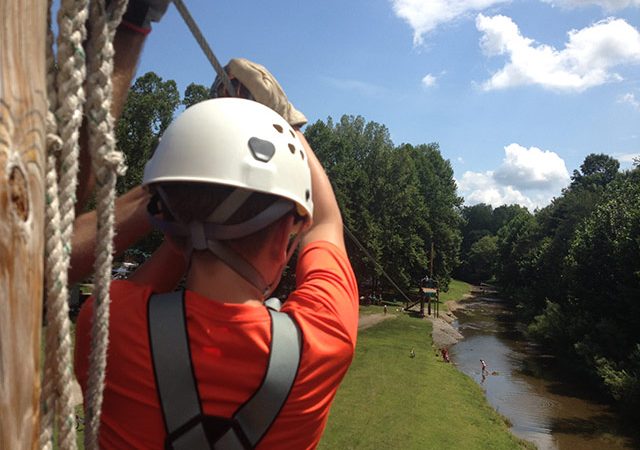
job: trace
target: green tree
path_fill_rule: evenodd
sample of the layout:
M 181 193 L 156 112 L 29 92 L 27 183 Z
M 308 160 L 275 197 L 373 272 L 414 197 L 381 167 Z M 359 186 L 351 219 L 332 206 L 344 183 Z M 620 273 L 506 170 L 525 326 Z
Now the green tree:
M 470 231 L 480 230 L 485 230 L 488 232 L 492 232 L 493 224 L 493 209 L 491 205 L 483 203 L 480 203 L 475 205 L 463 207 L 461 212 L 465 220 L 463 227 L 467 235 Z
M 125 176 L 118 180 L 118 192 L 122 193 L 141 183 L 145 164 L 151 156 L 159 140 L 160 136 L 173 119 L 174 114 L 180 103 L 180 97 L 174 80 L 163 81 L 161 77 L 152 72 L 148 72 L 136 80 L 131 88 L 121 117 L 116 128 L 116 136 L 119 149 L 124 152 L 126 158 L 127 172 Z
M 440 287 L 446 290 L 454 268 L 459 264 L 460 246 L 462 239 L 460 228 L 462 221 L 460 210 L 463 200 L 457 193 L 457 187 L 450 162 L 442 157 L 437 143 L 419 145 L 413 148 L 412 152 L 416 161 L 420 190 L 426 212 L 426 222 L 423 227 L 424 239 L 428 249 L 433 242 L 436 252 L 434 274 L 440 283 Z M 405 148 L 411 149 L 411 146 L 405 145 Z
M 487 270 L 487 261 L 480 261 L 476 256 L 472 257 L 471 252 L 473 246 L 483 238 L 495 236 L 502 227 L 517 215 L 529 212 L 526 208 L 519 205 L 502 205 L 494 209 L 488 204 L 481 203 L 475 205 L 463 207 L 461 211 L 463 223 L 461 228 L 462 236 L 462 243 L 460 253 L 460 263 L 455 272 L 457 277 L 473 282 L 485 281 L 492 277 L 497 261 L 493 260 L 490 265 L 492 273 L 488 275 L 484 272 Z M 494 257 L 497 258 L 497 253 L 493 253 Z
M 640 406 L 640 307 L 640 208 L 640 171 L 635 170 L 610 185 L 603 200 L 591 215 L 578 229 L 567 257 L 571 304 L 575 306 L 571 313 L 579 311 L 586 326 L 576 338 L 578 342 L 577 351 L 588 364 L 595 363 L 600 377 L 614 397 Z
M 591 382 L 637 413 L 640 400 L 640 264 L 640 167 L 626 172 L 619 172 L 619 163 L 608 155 L 591 155 L 586 157 L 579 170 L 574 171 L 571 185 L 549 205 L 530 217 L 519 215 L 509 222 L 498 232 L 499 263 L 496 271 L 502 288 L 519 302 L 527 320 L 531 320 L 528 329 L 530 334 L 555 353 L 563 356 L 561 361 L 580 378 Z
M 603 186 L 613 181 L 618 173 L 620 166 L 619 162 L 614 158 L 605 154 L 589 154 L 585 159 L 579 170 L 574 170 L 572 177 L 572 186 L 578 185 L 583 186 L 592 185 Z
M 503 205 L 499 206 L 493 210 L 492 217 L 492 225 L 491 230 L 493 234 L 497 233 L 502 227 L 516 216 L 520 214 L 524 213 L 528 211 L 525 207 L 515 204 L 509 205 Z
M 474 270 L 469 259 L 471 247 L 480 239 L 493 233 L 493 210 L 492 206 L 484 203 L 478 204 L 461 208 L 461 233 L 460 262 L 455 271 L 455 276 L 463 280 L 473 281 L 472 273 Z
M 127 171 L 124 177 L 120 178 L 117 183 L 117 190 L 121 194 L 142 183 L 144 167 L 158 144 L 159 138 L 172 120 L 175 112 L 180 103 L 180 97 L 175 82 L 171 80 L 163 81 L 161 77 L 152 72 L 148 72 L 137 79 L 131 88 L 121 117 L 117 124 L 115 132 L 119 149 L 124 152 L 127 166 Z M 138 255 L 145 255 L 154 251 L 161 241 L 162 237 L 160 233 L 156 231 L 135 245 L 129 252 Z
M 528 300 L 532 277 L 535 270 L 532 265 L 536 260 L 536 253 L 538 238 L 538 227 L 534 216 L 526 210 L 517 215 L 500 229 L 497 236 L 498 260 L 496 267 L 496 277 L 504 293 L 511 297 L 523 297 Z
M 618 161 L 606 155 L 591 154 L 586 157 L 579 171 L 574 171 L 573 181 L 571 185 L 563 191 L 563 195 L 553 200 L 551 204 L 537 213 L 536 217 L 545 245 L 540 248 L 540 260 L 535 279 L 531 280 L 531 290 L 544 294 L 544 297 L 560 304 L 565 303 L 568 299 L 567 269 L 565 260 L 576 231 L 587 218 L 591 216 L 605 193 L 608 185 L 617 178 L 619 165 Z M 544 303 L 539 295 L 537 299 L 532 299 L 529 305 L 528 311 L 533 314 L 541 314 Z
M 472 270 L 469 274 L 470 280 L 477 282 L 487 281 L 494 277 L 495 271 L 495 265 L 498 257 L 497 236 L 493 235 L 486 235 L 474 243 L 471 247 L 468 257 L 469 265 Z
M 209 89 L 201 84 L 191 83 L 186 87 L 183 98 L 181 103 L 187 108 L 195 104 L 203 101 L 209 99 Z
M 414 288 L 427 269 L 430 246 L 433 241 L 436 248 L 435 272 L 444 287 L 448 283 L 452 268 L 456 264 L 460 240 L 459 225 L 460 218 L 458 210 L 462 200 L 457 196 L 451 165 L 440 154 L 437 143 L 414 147 L 409 145 L 393 146 L 387 128 L 373 122 L 367 122 L 361 117 L 343 116 L 337 125 L 329 118 L 326 123 L 320 121 L 308 127 L 305 134 L 325 168 L 332 183 L 347 226 L 372 256 L 403 289 Z M 374 286 L 381 281 L 388 285 L 382 274 L 356 245 L 348 239 L 347 243 L 356 274 L 365 284 Z
M 390 152 L 392 147 L 387 128 L 375 123 L 366 123 L 363 117 L 343 116 L 337 125 L 330 117 L 326 123 L 319 121 L 307 127 L 305 134 L 331 180 L 338 202 L 341 208 L 345 224 L 353 233 L 374 259 L 380 263 L 383 259 L 382 248 L 383 244 L 381 222 L 376 219 L 372 205 L 381 195 L 379 187 L 374 190 L 373 183 L 380 185 L 379 179 L 384 179 L 385 167 L 389 160 L 383 154 Z M 347 238 L 347 245 L 358 279 L 374 286 L 382 274 L 353 241 Z

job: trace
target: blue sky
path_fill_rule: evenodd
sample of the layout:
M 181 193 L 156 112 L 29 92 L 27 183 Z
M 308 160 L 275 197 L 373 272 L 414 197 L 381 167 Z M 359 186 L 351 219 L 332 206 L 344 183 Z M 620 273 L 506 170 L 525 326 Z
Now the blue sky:
M 265 65 L 279 79 L 293 104 L 311 120 L 339 119 L 343 114 L 358 115 L 387 126 L 395 144 L 438 142 L 443 156 L 452 162 L 459 190 L 468 205 L 482 201 L 496 205 L 515 202 L 533 208 L 545 205 L 568 184 L 570 175 L 589 153 L 607 153 L 619 159 L 623 168 L 630 168 L 633 156 L 640 156 L 640 0 L 364 0 L 308 2 L 214 1 L 185 1 L 218 58 L 224 65 L 231 57 L 244 57 Z M 153 70 L 165 79 L 175 79 L 181 92 L 191 82 L 209 85 L 216 75 L 172 5 L 150 35 L 137 74 Z

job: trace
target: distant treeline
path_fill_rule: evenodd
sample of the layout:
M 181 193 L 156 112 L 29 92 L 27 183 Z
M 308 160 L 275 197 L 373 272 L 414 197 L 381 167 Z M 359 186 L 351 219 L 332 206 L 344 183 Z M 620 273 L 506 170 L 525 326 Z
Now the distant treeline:
M 633 170 L 620 172 L 618 160 L 603 154 L 590 154 L 573 174 L 571 184 L 548 206 L 531 214 L 526 209 L 516 206 L 505 206 L 494 209 L 490 205 L 481 204 L 463 208 L 462 212 L 464 219 L 461 264 L 457 269 L 457 275 L 473 281 L 491 280 L 497 283 L 504 295 L 516 301 L 522 319 L 527 323 L 529 335 L 558 355 L 579 380 L 591 382 L 631 411 L 637 411 L 640 404 L 640 168 L 637 160 Z
M 330 118 L 325 122 L 319 121 L 307 127 L 305 134 L 330 178 L 343 214 L 345 224 L 392 280 L 406 291 L 415 287 L 429 269 L 431 243 L 435 247 L 434 275 L 446 290 L 453 270 L 456 265 L 461 238 L 460 230 L 461 220 L 459 209 L 463 199 L 458 197 L 451 164 L 442 157 L 437 144 L 433 143 L 414 146 L 407 144 L 396 146 L 392 143 L 387 128 L 374 122 L 366 122 L 362 117 L 344 116 L 335 124 Z M 389 289 L 391 284 L 381 276 L 381 271 L 352 240 L 347 239 L 349 254 L 359 280 L 364 286 L 375 285 L 380 282 Z

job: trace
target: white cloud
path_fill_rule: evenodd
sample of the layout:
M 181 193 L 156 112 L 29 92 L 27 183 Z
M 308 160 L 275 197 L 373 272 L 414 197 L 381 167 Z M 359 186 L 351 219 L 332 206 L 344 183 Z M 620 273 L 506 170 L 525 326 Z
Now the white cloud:
M 387 88 L 375 84 L 358 80 L 348 79 L 341 79 L 330 77 L 322 77 L 326 82 L 333 87 L 342 90 L 346 90 L 356 92 L 363 96 L 372 97 L 384 96 L 387 92 Z
M 627 93 L 623 95 L 621 95 L 618 99 L 618 103 L 625 103 L 631 105 L 634 109 L 639 110 L 640 110 L 640 100 L 636 99 L 634 93 Z
M 505 148 L 505 157 L 501 166 L 495 171 L 494 178 L 503 185 L 511 185 L 521 189 L 541 189 L 546 190 L 564 186 L 570 177 L 564 162 L 555 152 L 542 150 L 536 147 L 525 148 L 513 142 Z
M 426 74 L 422 79 L 422 84 L 426 87 L 430 87 L 435 86 L 437 79 L 438 78 L 431 74 Z
M 634 163 L 636 159 L 640 159 L 640 152 L 636 152 L 638 153 L 630 153 L 618 154 L 614 155 L 615 158 L 620 161 L 621 164 L 630 164 Z
M 554 6 L 558 6 L 564 8 L 573 8 L 589 6 L 598 6 L 604 10 L 609 12 L 623 9 L 629 7 L 636 7 L 640 6 L 640 0 L 542 0 L 543 2 L 548 3 Z
M 500 15 L 490 17 L 479 14 L 476 19 L 476 27 L 483 34 L 479 44 L 487 56 L 505 55 L 509 56 L 509 62 L 482 85 L 485 90 L 503 89 L 520 85 L 539 85 L 550 89 L 581 92 L 589 88 L 609 82 L 622 80 L 621 76 L 611 70 L 614 66 L 640 63 L 640 32 L 623 20 L 610 18 L 596 23 L 580 30 L 571 30 L 568 34 L 568 41 L 563 50 L 558 50 L 551 46 L 537 43 L 533 40 L 522 35 L 518 27 L 511 18 Z
M 505 157 L 500 166 L 494 171 L 478 172 L 466 171 L 458 182 L 458 186 L 467 204 L 486 203 L 496 207 L 500 205 L 517 203 L 531 209 L 544 206 L 550 202 L 569 182 L 569 175 L 564 162 L 557 154 L 551 151 L 545 151 L 535 147 L 526 148 L 514 143 L 505 147 Z
M 530 209 L 535 209 L 535 203 L 519 191 L 510 186 L 502 186 L 497 183 L 493 176 L 493 171 L 479 172 L 466 171 L 463 175 L 462 179 L 457 183 L 461 193 L 465 200 L 465 204 L 470 205 L 481 203 L 489 204 L 495 207 L 505 204 L 512 204 L 516 203 L 524 206 Z
M 423 44 L 423 35 L 435 29 L 440 25 L 457 19 L 465 16 L 472 12 L 477 12 L 498 4 L 508 2 L 511 0 L 391 0 L 394 13 L 400 18 L 407 22 L 412 28 L 414 33 L 413 40 L 415 46 Z

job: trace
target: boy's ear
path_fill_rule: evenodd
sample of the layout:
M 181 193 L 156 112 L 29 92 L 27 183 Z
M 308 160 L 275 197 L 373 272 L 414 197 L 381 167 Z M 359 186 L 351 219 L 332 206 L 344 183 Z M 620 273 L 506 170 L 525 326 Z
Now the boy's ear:
M 293 224 L 294 219 L 292 214 L 287 214 L 287 215 L 278 220 L 272 227 L 272 234 L 271 238 L 272 244 L 271 248 L 276 252 L 275 256 L 279 258 L 283 252 L 286 253 L 289 242 L 290 235 L 294 227 Z

